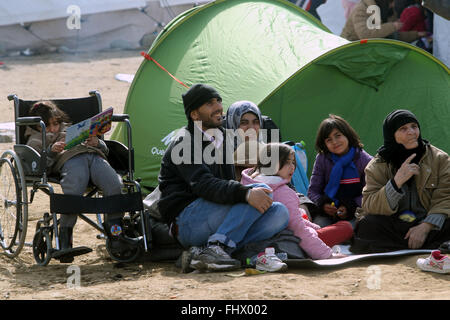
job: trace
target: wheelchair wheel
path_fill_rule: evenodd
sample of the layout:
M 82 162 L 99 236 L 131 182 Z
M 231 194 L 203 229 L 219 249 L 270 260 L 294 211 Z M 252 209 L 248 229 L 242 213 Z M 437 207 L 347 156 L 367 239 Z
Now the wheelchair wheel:
M 34 258 L 38 265 L 43 266 L 47 266 L 50 261 L 52 257 L 52 236 L 50 232 L 45 228 L 39 228 L 34 236 L 32 245 Z
M 129 250 L 128 250 L 124 252 L 119 252 L 113 249 L 111 245 L 111 241 L 108 237 L 106 240 L 106 247 L 107 251 L 112 259 L 119 262 L 123 262 L 123 263 L 135 261 L 140 255 L 142 250 L 140 245 L 137 245 Z
M 7 256 L 12 258 L 18 255 L 22 249 L 25 241 L 28 219 L 28 210 L 26 190 L 25 180 L 23 176 L 20 164 L 17 159 L 18 159 L 13 152 L 10 152 L 11 157 L 4 156 L 9 152 L 5 152 L 0 160 L 0 244 Z

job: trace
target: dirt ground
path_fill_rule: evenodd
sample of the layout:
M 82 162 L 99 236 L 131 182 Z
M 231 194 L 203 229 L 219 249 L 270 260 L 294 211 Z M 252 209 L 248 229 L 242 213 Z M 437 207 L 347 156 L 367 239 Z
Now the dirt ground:
M 0 252 L 0 300 L 36 299 L 45 300 L 75 299 L 88 300 L 106 299 L 119 300 L 147 299 L 158 300 L 232 300 L 236 299 L 265 300 L 313 299 L 317 300 L 416 299 L 420 300 L 437 299 L 450 299 L 450 276 L 423 272 L 416 267 L 416 259 L 427 255 L 419 255 L 355 263 L 345 268 L 321 269 L 291 269 L 283 274 L 265 274 L 244 276 L 242 271 L 198 274 L 194 273 L 184 274 L 171 262 L 117 264 L 109 258 L 103 241 L 96 238 L 98 232 L 79 219 L 75 231 L 74 246 L 83 245 L 93 248 L 93 252 L 76 258 L 73 264 L 62 264 L 53 259 L 47 267 L 36 266 L 30 247 L 25 247 L 17 259 L 10 259 Z M 28 57 L 21 56 L 0 58 L 4 64 L 0 69 L 0 122 L 14 121 L 13 104 L 6 99 L 7 95 L 15 93 L 20 97 L 27 99 L 78 97 L 87 95 L 90 90 L 97 89 L 102 94 L 104 108 L 113 106 L 116 113 L 122 113 L 130 83 L 114 80 L 116 73 L 135 74 L 142 60 L 139 51 L 111 51 L 91 54 L 51 54 Z M 44 194 L 39 192 L 29 208 L 29 219 L 27 241 L 31 243 L 37 221 L 49 207 L 49 198 Z M 11 148 L 11 144 L 1 143 L 1 151 Z M 80 282 L 75 280 L 78 273 Z

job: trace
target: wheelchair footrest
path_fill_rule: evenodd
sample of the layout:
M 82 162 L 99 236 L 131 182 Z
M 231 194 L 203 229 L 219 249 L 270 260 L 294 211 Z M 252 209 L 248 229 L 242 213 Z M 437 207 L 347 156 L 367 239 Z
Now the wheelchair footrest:
M 65 258 L 72 257 L 89 253 L 93 251 L 90 247 L 81 246 L 73 248 L 61 250 L 55 250 L 52 254 L 52 258 L 59 259 L 63 257 Z

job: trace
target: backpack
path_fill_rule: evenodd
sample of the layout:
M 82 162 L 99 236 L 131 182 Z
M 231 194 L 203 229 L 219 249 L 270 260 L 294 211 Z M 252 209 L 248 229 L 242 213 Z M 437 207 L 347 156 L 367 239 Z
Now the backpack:
M 296 162 L 297 165 L 292 178 L 291 183 L 299 193 L 306 195 L 309 185 L 309 180 L 306 173 L 307 171 L 308 164 L 304 140 L 299 143 L 295 143 L 291 141 L 284 142 L 289 145 L 294 149 Z

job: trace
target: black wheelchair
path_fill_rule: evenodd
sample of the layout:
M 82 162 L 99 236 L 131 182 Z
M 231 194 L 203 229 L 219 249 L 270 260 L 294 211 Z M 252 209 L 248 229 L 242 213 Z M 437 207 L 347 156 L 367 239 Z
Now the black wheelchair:
M 127 114 L 113 114 L 112 121 L 125 123 L 127 128 L 127 146 L 115 140 L 104 140 L 109 149 L 108 162 L 122 178 L 123 182 L 122 194 L 103 198 L 99 189 L 92 184 L 83 196 L 56 194 L 51 183 L 59 184 L 61 177 L 47 173 L 47 155 L 45 149 L 45 124 L 40 117 L 27 117 L 30 108 L 36 101 L 19 99 L 16 95 L 10 95 L 7 99 L 14 102 L 15 122 L 15 143 L 12 150 L 4 151 L 0 159 L 0 244 L 6 255 L 12 258 L 18 256 L 25 244 L 32 247 L 34 257 L 38 265 L 46 266 L 52 258 L 59 259 L 61 251 L 59 242 L 58 227 L 59 223 L 58 214 L 75 214 L 101 233 L 96 237 L 106 239 L 106 249 L 113 260 L 121 262 L 130 262 L 136 260 L 141 254 L 150 250 L 152 242 L 149 217 L 144 214 L 140 183 L 133 178 L 134 169 L 134 153 L 131 136 L 131 125 Z M 50 99 L 70 117 L 73 124 L 94 116 L 102 111 L 101 97 L 99 91 L 91 91 L 87 97 L 68 99 Z M 106 234 L 102 223 L 103 215 L 115 212 L 123 212 L 123 232 L 126 236 L 137 240 L 136 245 L 125 252 L 116 252 L 111 249 L 111 241 Z M 50 208 L 37 223 L 32 243 L 25 243 L 28 223 L 28 207 L 33 201 L 35 193 L 40 190 L 50 197 Z M 40 125 L 43 133 L 43 151 L 40 153 L 26 144 L 24 135 L 26 127 L 31 125 Z M 93 250 L 87 247 L 72 248 L 72 256 L 88 253 Z M 96 221 L 90 219 L 86 214 L 96 214 Z M 30 197 L 28 198 L 28 188 L 30 188 Z

